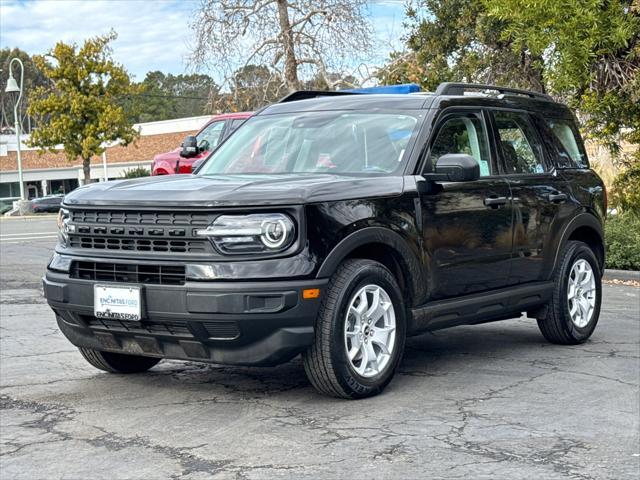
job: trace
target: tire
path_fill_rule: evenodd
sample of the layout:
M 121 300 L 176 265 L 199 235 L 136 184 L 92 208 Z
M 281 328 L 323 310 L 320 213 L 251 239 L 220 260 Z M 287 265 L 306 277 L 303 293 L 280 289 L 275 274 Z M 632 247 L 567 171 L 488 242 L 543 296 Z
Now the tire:
M 575 345 L 585 342 L 592 334 L 598 322 L 602 299 L 601 274 L 599 264 L 593 252 L 586 243 L 575 241 L 568 241 L 561 254 L 553 276 L 554 288 L 551 300 L 548 304 L 544 316 L 538 319 L 538 325 L 543 336 L 551 343 L 567 345 Z M 587 281 L 577 290 L 571 287 L 577 271 L 582 267 L 589 269 L 593 284 Z M 579 292 L 591 292 L 595 294 L 592 307 L 584 315 L 582 306 L 590 306 L 589 293 L 584 294 Z M 573 297 L 581 300 L 569 300 L 573 290 Z M 581 274 L 578 278 L 587 278 L 586 274 Z M 572 310 L 577 310 L 577 314 L 572 317 Z
M 391 380 L 402 357 L 406 334 L 406 311 L 402 294 L 394 277 L 382 264 L 369 260 L 356 259 L 345 261 L 331 278 L 323 298 L 316 321 L 314 342 L 303 355 L 303 363 L 308 378 L 317 391 L 328 396 L 351 399 L 365 398 L 381 393 Z M 380 309 L 374 309 L 376 292 L 380 301 Z M 357 353 L 350 361 L 347 349 Z M 348 314 L 351 305 L 358 305 Z M 386 344 L 387 354 L 381 346 Z M 354 313 L 361 308 L 363 313 Z M 369 360 L 375 355 L 376 361 Z M 390 326 L 395 322 L 395 330 Z
M 115 353 L 95 350 L 90 348 L 78 347 L 79 351 L 88 363 L 101 370 L 111 373 L 119 373 L 124 374 L 145 372 L 157 364 L 161 359 L 157 358 L 134 355 Z

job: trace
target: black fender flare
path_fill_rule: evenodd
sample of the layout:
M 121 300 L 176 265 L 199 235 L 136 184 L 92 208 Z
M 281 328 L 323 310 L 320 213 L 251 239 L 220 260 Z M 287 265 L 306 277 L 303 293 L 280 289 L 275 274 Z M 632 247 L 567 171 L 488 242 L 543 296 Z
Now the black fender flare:
M 602 244 L 604 247 L 604 232 L 602 224 L 595 215 L 586 212 L 582 212 L 572 218 L 565 226 L 560 237 L 553 259 L 553 262 L 551 266 L 549 278 L 552 278 L 554 272 L 557 265 L 560 252 L 567 242 L 569 238 L 578 228 L 587 227 L 595 231 L 599 237 Z M 604 253 L 603 251 L 602 266 L 602 273 L 604 273 Z
M 396 232 L 388 228 L 380 227 L 366 227 L 348 235 L 337 244 L 322 263 L 317 273 L 317 278 L 326 278 L 333 275 L 345 258 L 357 248 L 369 244 L 383 244 L 394 250 L 397 254 L 411 293 L 412 303 L 423 303 L 427 290 L 427 283 L 422 264 L 418 256 L 409 246 L 404 238 Z

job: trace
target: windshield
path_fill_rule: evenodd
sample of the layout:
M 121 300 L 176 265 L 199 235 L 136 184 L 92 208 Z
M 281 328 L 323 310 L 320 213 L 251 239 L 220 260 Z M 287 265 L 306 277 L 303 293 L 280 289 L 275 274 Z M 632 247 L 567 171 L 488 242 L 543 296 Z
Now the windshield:
M 397 171 L 402 166 L 406 148 L 416 130 L 417 116 L 393 113 L 376 113 L 345 111 L 322 111 L 258 116 L 250 119 L 212 154 L 199 173 L 205 175 L 228 174 L 320 173 L 376 173 L 385 174 Z

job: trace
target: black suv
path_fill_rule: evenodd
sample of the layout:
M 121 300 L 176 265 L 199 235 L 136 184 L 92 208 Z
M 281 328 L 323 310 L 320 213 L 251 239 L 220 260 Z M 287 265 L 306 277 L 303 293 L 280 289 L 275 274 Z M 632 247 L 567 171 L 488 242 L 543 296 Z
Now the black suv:
M 574 118 L 568 108 L 539 93 L 492 86 L 446 83 L 433 94 L 379 95 L 300 91 L 260 111 L 226 140 L 193 175 L 178 175 L 92 184 L 67 195 L 59 217 L 60 239 L 44 279 L 44 292 L 62 331 L 94 367 L 115 373 L 143 372 L 166 358 L 239 365 L 276 365 L 301 354 L 310 381 L 320 393 L 358 399 L 378 393 L 389 383 L 402 357 L 406 336 L 463 324 L 474 324 L 516 317 L 523 312 L 536 319 L 544 337 L 557 344 L 575 344 L 585 341 L 593 332 L 599 316 L 604 259 L 603 227 L 606 205 L 603 183 L 590 168 Z

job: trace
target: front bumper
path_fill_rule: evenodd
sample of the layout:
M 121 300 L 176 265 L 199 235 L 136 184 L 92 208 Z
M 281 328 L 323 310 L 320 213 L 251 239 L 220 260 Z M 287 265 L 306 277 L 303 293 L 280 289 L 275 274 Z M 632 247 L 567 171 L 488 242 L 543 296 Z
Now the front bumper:
M 312 343 L 316 316 L 327 279 L 289 281 L 231 282 L 200 282 L 188 281 L 183 285 L 142 284 L 143 319 L 139 322 L 96 319 L 93 309 L 94 299 L 93 287 L 95 283 L 110 283 L 71 278 L 68 274 L 48 270 L 43 280 L 44 295 L 54 311 L 61 331 L 74 345 L 105 351 L 233 365 L 274 365 L 288 361 Z M 320 298 L 302 299 L 302 289 L 320 288 Z

